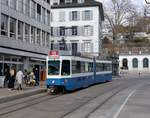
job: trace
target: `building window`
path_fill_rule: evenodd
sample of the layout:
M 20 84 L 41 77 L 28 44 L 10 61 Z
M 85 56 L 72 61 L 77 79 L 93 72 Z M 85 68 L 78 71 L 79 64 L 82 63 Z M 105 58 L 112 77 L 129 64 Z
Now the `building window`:
M 84 3 L 84 0 L 78 0 L 78 3 Z
M 36 13 L 36 3 L 32 0 L 31 3 L 31 16 L 34 20 L 35 19 Z
M 23 40 L 23 22 L 19 21 L 18 22 L 18 38 L 19 40 Z
M 8 0 L 1 0 L 1 3 L 4 5 L 8 6 Z
M 58 5 L 59 4 L 59 0 L 53 0 L 53 5 Z
M 34 44 L 35 44 L 35 29 L 36 31 L 35 27 L 32 26 L 31 29 L 31 43 Z
M 67 4 L 71 4 L 72 2 L 72 0 L 65 0 L 66 5 Z
M 30 0 L 25 0 L 25 14 L 28 16 L 30 16 Z
M 65 36 L 65 27 L 60 27 L 60 36 Z
M 23 7 L 24 5 L 23 0 L 18 0 L 18 11 L 22 13 L 23 13 Z
M 8 16 L 1 14 L 1 35 L 8 36 Z
M 138 68 L 138 60 L 139 59 L 135 58 L 132 60 L 133 68 Z
M 128 69 L 128 60 L 127 59 L 123 59 L 122 64 L 122 69 Z
M 17 0 L 10 0 L 10 8 L 12 8 L 16 10 L 16 4 Z
M 83 31 L 84 29 L 83 33 L 84 31 L 84 36 L 92 36 L 93 34 L 93 26 L 84 26 L 84 27 Z
M 64 22 L 65 20 L 65 12 L 64 11 L 60 11 L 59 14 L 59 20 L 60 22 Z
M 37 4 L 37 21 L 39 21 L 40 23 L 41 19 L 41 5 Z
M 47 0 L 47 3 L 50 4 L 50 0 Z
M 50 34 L 48 32 L 46 35 L 46 46 L 49 47 L 50 38 Z
M 16 20 L 12 18 L 10 18 L 10 37 L 15 38 L 16 38 Z
M 45 46 L 45 33 L 46 32 L 42 31 L 42 46 Z
M 90 10 L 83 11 L 83 15 L 82 13 L 83 17 L 82 15 L 83 19 L 84 20 L 92 20 L 93 18 L 93 12 L 91 10 Z
M 89 42 L 85 42 L 84 45 L 84 52 L 91 52 L 92 50 L 91 51 L 92 47 L 92 44 Z
M 37 29 L 37 44 L 40 45 L 40 43 L 41 31 L 40 29 Z
M 45 23 L 45 19 L 46 15 L 45 10 L 46 12 L 45 8 L 42 8 L 42 23 L 46 24 Z
M 72 29 L 72 35 L 77 36 L 75 35 L 79 35 L 78 34 L 77 26 L 73 26 Z
M 29 41 L 30 33 L 30 25 L 26 24 L 25 25 L 25 40 L 28 44 Z
M 53 27 L 51 27 L 51 36 L 53 36 Z
M 76 21 L 80 19 L 79 15 L 80 17 L 80 15 L 78 11 L 72 11 L 70 15 L 70 20 L 72 21 Z
M 50 25 L 50 12 L 51 11 L 47 10 L 47 25 L 51 26 Z
M 143 68 L 148 68 L 149 66 L 149 62 L 148 58 L 144 58 L 143 61 Z
M 35 27 L 32 26 L 31 29 L 31 43 L 35 44 L 35 31 L 36 33 L 35 29 L 36 31 Z

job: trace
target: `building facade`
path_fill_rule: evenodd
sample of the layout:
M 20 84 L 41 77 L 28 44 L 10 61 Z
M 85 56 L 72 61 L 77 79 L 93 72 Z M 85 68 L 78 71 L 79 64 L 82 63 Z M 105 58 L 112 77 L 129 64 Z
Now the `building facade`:
M 95 56 L 99 56 L 101 52 L 102 42 L 101 44 L 102 32 L 102 22 L 104 19 L 104 15 L 103 10 L 102 3 L 94 1 L 95 0 L 52 0 L 51 3 L 51 13 L 52 11 L 51 18 L 51 44 L 56 43 L 61 43 L 63 39 L 64 42 L 71 44 L 72 48 L 72 50 L 74 53 L 78 52 L 82 53 L 86 53 L 91 54 Z
M 120 55 L 119 58 L 119 63 L 120 71 L 122 70 L 126 70 L 131 72 L 135 72 L 139 73 L 140 72 L 146 73 L 148 72 L 149 74 L 150 70 L 150 64 L 149 66 L 150 62 L 150 55 L 146 54 L 133 54 L 129 55 Z
M 36 67 L 40 69 L 44 68 L 45 64 L 46 56 L 48 52 L 49 48 L 50 36 L 50 0 L 0 0 L 0 25 L 1 23 L 0 32 L 0 76 L 3 76 L 8 69 L 12 66 L 13 66 L 17 69 L 15 70 L 22 69 L 26 69 L 30 70 Z

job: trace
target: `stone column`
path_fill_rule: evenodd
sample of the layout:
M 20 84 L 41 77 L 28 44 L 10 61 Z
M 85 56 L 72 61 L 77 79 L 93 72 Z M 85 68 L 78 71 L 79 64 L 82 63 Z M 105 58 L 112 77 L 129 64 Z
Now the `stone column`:
M 29 67 L 29 57 L 23 57 L 23 67 L 24 71 L 26 68 L 28 71 Z

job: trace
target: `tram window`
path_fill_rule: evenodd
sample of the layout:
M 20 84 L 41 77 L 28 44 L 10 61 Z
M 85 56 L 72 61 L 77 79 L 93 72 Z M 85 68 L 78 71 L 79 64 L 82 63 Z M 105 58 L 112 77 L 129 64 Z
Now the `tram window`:
M 85 62 L 80 62 L 81 64 L 81 73 L 84 73 L 85 71 Z
M 59 75 L 60 67 L 60 61 L 48 61 L 48 75 Z
M 72 72 L 73 74 L 77 73 L 81 73 L 81 65 L 80 61 L 72 61 Z
M 93 72 L 93 63 L 91 62 L 89 62 L 88 66 L 88 70 L 89 72 Z
M 87 62 L 85 62 L 85 72 L 89 72 L 89 68 L 87 67 L 89 67 L 89 63 Z
M 96 63 L 96 71 L 99 72 L 103 71 L 103 64 L 101 63 Z
M 68 60 L 63 60 L 62 63 L 62 68 L 61 75 L 66 76 L 70 75 L 70 61 Z

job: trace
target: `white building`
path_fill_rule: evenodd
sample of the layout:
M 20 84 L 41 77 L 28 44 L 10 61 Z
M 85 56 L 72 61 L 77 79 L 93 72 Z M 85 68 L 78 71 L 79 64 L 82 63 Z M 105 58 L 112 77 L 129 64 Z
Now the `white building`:
M 60 42 L 59 43 L 64 39 L 66 43 L 71 43 L 73 52 L 89 53 L 98 56 L 101 52 L 101 48 L 102 28 L 102 22 L 104 19 L 104 15 L 103 10 L 102 3 L 94 1 L 95 0 L 52 0 L 51 13 L 52 11 L 51 17 L 52 15 L 51 21 L 52 19 L 51 26 L 51 32 L 52 36 L 51 39 L 51 44 Z
M 126 70 L 132 72 L 141 72 L 145 73 L 146 72 L 150 72 L 150 55 L 146 54 L 125 54 L 123 55 L 119 55 L 119 65 L 120 71 L 122 70 Z

